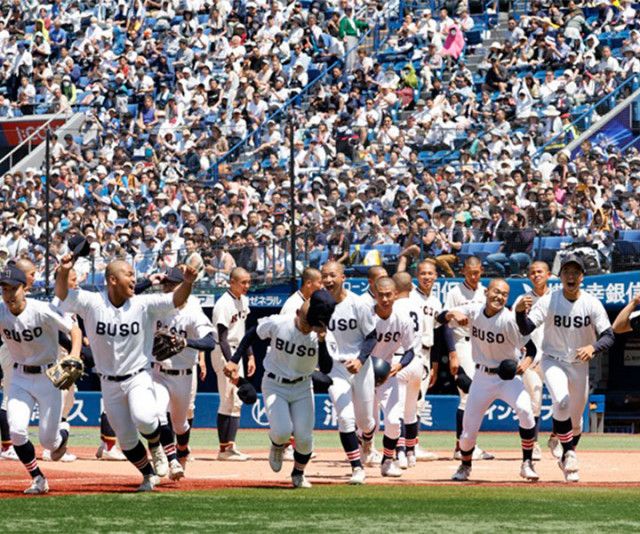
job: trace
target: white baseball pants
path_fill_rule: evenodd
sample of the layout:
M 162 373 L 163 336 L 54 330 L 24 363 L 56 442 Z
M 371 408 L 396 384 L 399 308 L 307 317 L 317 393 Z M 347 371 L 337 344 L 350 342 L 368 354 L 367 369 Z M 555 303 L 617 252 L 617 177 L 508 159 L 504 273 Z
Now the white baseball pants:
M 194 418 L 195 410 L 195 401 L 197 393 L 198 379 L 199 367 L 200 366 L 196 365 L 192 377 L 189 406 L 188 415 L 188 419 Z
M 170 415 L 173 431 L 178 435 L 183 434 L 189 430 L 188 420 L 192 382 L 193 375 L 167 375 L 155 367 L 152 370 L 152 375 L 154 391 L 158 406 L 160 423 L 165 426 L 168 422 L 167 417 L 167 411 Z
M 145 370 L 122 382 L 115 382 L 102 379 L 101 386 L 105 411 L 123 450 L 129 450 L 135 447 L 139 440 L 138 431 L 143 434 L 152 434 L 159 425 L 159 413 L 150 371 Z
M 44 373 L 38 374 L 26 374 L 18 368 L 14 370 L 10 388 L 8 394 L 7 413 L 12 443 L 18 446 L 26 444 L 29 439 L 28 429 L 32 413 L 36 404 L 39 408 L 39 439 L 42 446 L 47 449 L 54 450 L 60 445 L 61 441 L 59 429 L 61 420 L 62 404 L 62 395 L 60 390 L 54 387 L 52 383 Z
M 376 426 L 374 414 L 375 383 L 371 358 L 368 358 L 358 373 L 352 375 L 342 363 L 334 360 L 332 369 L 329 375 L 333 379 L 333 384 L 329 389 L 329 394 L 337 413 L 339 432 L 346 433 L 355 431 L 356 427 L 366 433 L 371 432 Z
M 471 343 L 468 338 L 461 338 L 455 342 L 455 346 L 459 365 L 472 380 L 475 374 L 475 362 L 473 361 Z M 464 411 L 467 403 L 468 394 L 458 388 L 460 399 L 458 408 Z
M 513 380 L 502 380 L 498 375 L 488 374 L 480 369 L 475 375 L 469 391 L 468 398 L 463 420 L 463 431 L 460 438 L 460 450 L 469 451 L 475 446 L 477 438 L 485 413 L 494 401 L 500 399 L 509 405 L 516 413 L 519 420 L 519 424 L 522 428 L 529 429 L 535 427 L 535 421 L 532 409 L 530 396 L 526 390 L 520 376 L 516 376 Z
M 423 377 L 425 373 L 425 369 L 422 357 L 417 352 L 412 361 L 403 369 L 397 375 L 398 381 L 403 385 L 405 398 L 402 418 L 405 424 L 412 424 L 417 422 L 418 404 L 418 397 L 424 398 L 424 394 L 421 396 Z M 428 385 L 428 373 L 427 375 L 427 387 Z
M 224 357 L 219 345 L 211 352 L 211 362 L 216 374 L 219 396 L 219 404 L 218 413 L 225 415 L 236 417 L 240 417 L 241 413 L 242 403 L 237 394 L 237 388 L 223 372 L 224 367 L 227 362 Z M 244 377 L 244 367 L 242 363 L 238 366 L 239 375 Z M 237 347 L 231 345 L 231 353 L 233 354 Z
M 552 399 L 553 418 L 562 421 L 571 418 L 574 436 L 582 433 L 582 416 L 588 398 L 589 380 L 589 364 L 585 362 L 570 363 L 556 360 L 544 355 L 541 363 L 544 374 L 544 380 Z
M 406 395 L 406 383 L 400 380 L 397 375 L 387 379 L 384 383 L 375 388 L 375 394 L 376 405 L 381 408 L 384 418 L 384 435 L 392 439 L 397 439 L 400 437 L 401 421 L 404 415 Z
M 0 408 L 6 410 L 8 402 L 10 386 L 13 373 L 13 362 L 6 344 L 0 346 L 0 364 L 2 368 L 3 376 L 2 382 L 3 392 L 3 396 L 2 403 Z
M 523 382 L 531 398 L 534 416 L 539 417 L 541 413 L 543 389 L 543 377 L 540 363 L 535 363 L 525 371 L 522 376 Z
M 295 450 L 301 454 L 310 454 L 313 449 L 313 432 L 315 417 L 313 386 L 310 379 L 303 380 L 295 384 L 282 384 L 264 375 L 262 383 L 262 391 L 266 412 L 270 427 L 269 436 L 272 442 L 279 445 L 288 443 L 291 435 L 295 437 Z

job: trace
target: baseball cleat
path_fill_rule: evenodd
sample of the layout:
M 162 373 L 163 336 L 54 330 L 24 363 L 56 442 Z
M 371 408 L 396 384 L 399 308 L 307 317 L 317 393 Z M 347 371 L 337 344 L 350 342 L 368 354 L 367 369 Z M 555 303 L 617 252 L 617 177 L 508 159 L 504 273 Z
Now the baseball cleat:
M 460 450 L 455 450 L 454 452 L 453 459 L 456 460 L 461 461 L 462 459 L 462 455 Z
M 169 472 L 168 476 L 171 481 L 178 481 L 183 478 L 184 478 L 185 474 L 184 469 L 178 460 L 174 459 L 169 464 Z
M 416 455 L 414 454 L 408 453 L 407 456 L 408 468 L 412 468 L 416 466 L 417 462 Z
M 563 461 L 559 459 L 558 463 L 563 472 L 566 482 L 579 482 L 579 467 L 576 452 L 571 450 L 566 452 L 565 456 Z
M 492 460 L 496 457 L 494 455 L 486 451 L 485 451 L 478 447 L 476 447 L 473 452 L 472 459 L 477 461 L 478 460 Z
M 294 450 L 292 446 L 291 445 L 287 445 L 284 450 L 283 455 L 283 460 L 286 461 L 294 461 Z
M 24 490 L 24 494 L 34 495 L 37 494 L 44 494 L 48 493 L 49 489 L 48 483 L 45 477 L 41 475 L 39 475 L 32 479 L 32 483 L 29 488 Z
M 542 458 L 542 454 L 540 445 L 536 442 L 534 445 L 532 455 L 532 460 L 535 461 L 540 461 Z
M 137 489 L 136 492 L 149 492 L 153 491 L 155 487 L 159 482 L 158 476 L 154 475 L 145 475 L 141 484 Z
M 552 435 L 549 439 L 547 443 L 553 457 L 559 460 L 562 460 L 563 450 L 562 445 L 558 438 Z
M 252 458 L 248 455 L 242 453 L 233 447 L 231 447 L 223 451 L 219 451 L 217 458 L 217 460 L 222 461 L 246 461 Z
M 437 460 L 440 458 L 437 454 L 427 450 L 423 449 L 418 445 L 416 445 L 415 450 L 415 457 L 417 461 L 430 461 Z
M 381 464 L 382 458 L 382 454 L 375 449 L 370 449 L 368 453 L 362 455 L 364 465 L 369 467 Z M 364 452 L 364 447 L 363 450 Z
M 535 481 L 539 480 L 539 476 L 536 472 L 534 468 L 533 464 L 531 460 L 526 460 L 522 462 L 520 472 L 520 476 L 525 479 L 531 481 Z
M 73 454 L 66 451 L 63 456 L 58 461 L 65 463 L 70 463 L 76 461 L 77 457 Z M 43 449 L 42 458 L 43 461 L 52 461 L 51 451 L 47 449 Z
M 471 471 L 471 466 L 467 466 L 461 464 L 451 478 L 452 481 L 468 481 Z
M 282 466 L 284 451 L 284 447 L 272 444 L 270 449 L 269 456 L 269 464 L 271 468 L 274 472 L 278 472 L 281 470 Z
M 399 468 L 404 470 L 408 468 L 408 459 L 407 454 L 403 451 L 399 451 L 397 454 L 397 464 Z
M 62 422 L 59 428 L 63 437 L 60 445 L 56 449 L 51 451 L 50 455 L 51 461 L 58 461 L 62 459 L 66 452 L 69 435 L 70 427 L 67 422 Z M 66 431 L 64 433 L 61 431 Z
M 13 446 L 10 446 L 0 452 L 0 459 L 5 460 L 10 460 L 19 461 L 19 459 L 17 455 Z
M 349 484 L 354 485 L 360 485 L 364 484 L 366 479 L 366 475 L 365 470 L 361 467 L 354 467 L 352 473 L 352 475 L 349 481 Z
M 163 477 L 167 476 L 169 467 L 167 458 L 162 447 L 159 443 L 156 447 L 150 449 L 152 462 L 154 467 L 155 473 L 158 477 Z
M 381 465 L 381 475 L 384 477 L 390 477 L 397 478 L 402 476 L 402 470 L 394 460 L 387 458 Z
M 113 445 L 109 450 L 106 446 L 103 441 L 98 448 L 96 452 L 96 458 L 99 459 L 111 461 L 126 461 L 126 457 L 121 450 L 117 445 Z
M 304 475 L 305 474 L 295 474 L 291 476 L 292 480 L 293 486 L 295 488 L 300 488 L 307 489 L 312 488 L 312 484 L 308 481 Z

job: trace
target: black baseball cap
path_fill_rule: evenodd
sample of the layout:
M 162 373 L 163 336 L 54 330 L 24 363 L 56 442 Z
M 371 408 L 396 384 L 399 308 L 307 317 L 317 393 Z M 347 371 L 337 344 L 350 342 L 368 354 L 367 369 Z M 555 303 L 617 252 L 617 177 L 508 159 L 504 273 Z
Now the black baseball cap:
M 335 309 L 337 303 L 333 296 L 325 289 L 316 290 L 311 296 L 309 308 L 307 314 L 307 321 L 311 327 L 326 327 Z
M 575 264 L 580 269 L 583 274 L 585 273 L 585 268 L 583 260 L 578 256 L 574 254 L 571 254 L 562 259 L 560 272 L 562 271 L 566 265 Z
M 163 282 L 176 283 L 180 283 L 184 281 L 184 276 L 182 271 L 176 267 L 172 267 L 167 273 L 165 278 L 164 278 Z
M 0 285 L 8 285 L 14 287 L 27 284 L 26 276 L 24 272 L 14 265 L 7 265 L 0 274 Z
M 68 246 L 71 251 L 76 258 L 89 256 L 90 252 L 90 245 L 87 240 L 83 236 L 78 234 L 71 237 L 68 241 Z

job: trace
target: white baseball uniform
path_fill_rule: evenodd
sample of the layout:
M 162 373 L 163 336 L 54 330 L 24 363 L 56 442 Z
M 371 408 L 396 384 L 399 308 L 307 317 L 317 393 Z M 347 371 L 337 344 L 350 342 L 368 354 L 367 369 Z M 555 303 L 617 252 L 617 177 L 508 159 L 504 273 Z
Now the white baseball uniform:
M 170 413 L 173 431 L 180 436 L 189 430 L 188 420 L 193 378 L 197 364 L 199 350 L 187 347 L 180 353 L 160 362 L 154 362 L 152 374 L 155 394 L 158 405 L 161 425 L 167 424 L 167 412 Z M 212 323 L 204 313 L 197 298 L 190 296 L 185 305 L 156 320 L 156 329 L 167 327 L 171 333 L 180 335 L 186 338 L 199 339 L 212 332 Z
M 376 301 L 375 297 L 372 292 L 370 288 L 368 290 L 359 296 L 359 297 L 364 305 L 368 307 L 372 307 L 376 305 Z
M 86 333 L 92 349 L 96 371 L 100 377 L 105 411 L 124 451 L 132 449 L 139 443 L 138 430 L 143 434 L 151 434 L 158 428 L 159 416 L 150 370 L 156 320 L 174 310 L 173 294 L 136 295 L 127 300 L 122 306 L 116 307 L 111 303 L 106 292 L 95 293 L 83 290 L 70 290 L 61 305 L 62 310 L 78 314 L 84 321 Z
M 345 299 L 338 303 L 330 321 L 328 330 L 332 332 L 334 339 L 327 341 L 327 346 L 333 359 L 333 366 L 329 375 L 334 382 L 328 391 L 337 412 L 339 431 L 344 433 L 356 431 L 356 425 L 364 432 L 370 432 L 375 427 L 374 410 L 374 376 L 370 358 L 366 360 L 358 373 L 352 374 L 346 369 L 344 362 L 358 357 L 365 338 L 375 329 L 375 315 L 373 307 L 366 306 L 360 298 L 348 290 Z
M 542 353 L 542 367 L 545 381 L 553 402 L 553 418 L 562 421 L 571 418 L 574 436 L 582 432 L 582 414 L 588 398 L 589 380 L 589 363 L 576 360 L 576 352 L 578 348 L 594 344 L 600 334 L 612 326 L 601 301 L 582 290 L 574 303 L 566 299 L 561 289 L 547 294 L 538 300 L 527 315 L 535 326 L 543 328 Z
M 293 294 L 289 296 L 282 307 L 280 311 L 280 315 L 295 315 L 298 309 L 300 309 L 304 303 L 307 299 L 303 295 L 299 289 Z
M 485 293 L 486 289 L 480 282 L 475 290 L 470 287 L 464 280 L 448 292 L 443 309 L 449 310 L 460 307 L 473 302 L 485 303 L 486 298 Z M 466 374 L 472 379 L 475 372 L 475 365 L 473 359 L 471 347 L 470 333 L 468 327 L 457 325 L 453 322 L 449 325 L 452 326 L 455 345 L 459 366 L 463 368 Z M 459 389 L 460 400 L 458 409 L 464 410 L 467 402 L 467 395 Z
M 377 342 L 371 355 L 382 359 L 392 364 L 398 363 L 405 352 L 415 347 L 416 339 L 414 328 L 418 318 L 409 317 L 410 310 L 406 310 L 405 303 L 394 302 L 392 314 L 386 319 L 376 316 L 376 326 Z M 375 405 L 382 409 L 385 427 L 384 434 L 392 439 L 398 439 L 400 435 L 400 425 L 404 415 L 406 395 L 406 382 L 395 376 L 388 378 L 385 382 L 375 388 Z M 396 354 L 398 350 L 402 350 L 401 354 Z
M 13 362 L 7 346 L 4 343 L 0 348 L 0 365 L 2 369 L 3 376 L 2 381 L 3 397 L 0 409 L 6 410 L 8 401 L 8 392 L 10 388 L 11 380 L 13 372 Z
M 262 390 L 265 407 L 270 427 L 269 436 L 272 442 L 279 445 L 288 443 L 290 436 L 294 434 L 296 450 L 301 454 L 311 454 L 313 447 L 313 438 L 312 433 L 315 420 L 313 385 L 310 377 L 318 362 L 318 338 L 316 333 L 303 334 L 295 325 L 295 315 L 274 315 L 259 319 L 256 334 L 263 340 L 271 339 L 270 345 L 264 360 L 264 374 L 262 382 Z
M 65 317 L 49 303 L 27 298 L 25 309 L 17 316 L 13 315 L 4 303 L 0 303 L 0 334 L 8 349 L 14 368 L 9 390 L 4 392 L 8 396 L 7 413 L 12 443 L 17 446 L 26 444 L 28 440 L 28 427 L 35 404 L 39 405 L 39 440 L 43 447 L 53 450 L 60 446 L 61 440 L 59 426 L 61 421 L 62 401 L 61 391 L 54 387 L 44 371 L 56 363 L 59 331 L 69 334 L 74 324 L 70 317 Z
M 240 417 L 242 404 L 237 394 L 237 387 L 224 375 L 223 370 L 226 363 L 218 338 L 217 326 L 222 325 L 228 329 L 227 339 L 232 356 L 245 334 L 246 319 L 250 312 L 248 299 L 244 294 L 239 298 L 235 297 L 230 291 L 226 291 L 214 305 L 212 321 L 213 325 L 213 333 L 216 347 L 211 353 L 211 362 L 216 374 L 220 401 L 218 413 L 236 417 Z M 243 365 L 238 365 L 238 374 L 244 377 L 244 370 Z
M 494 371 L 504 359 L 520 360 L 522 347 L 528 342 L 528 338 L 520 334 L 513 312 L 505 308 L 491 317 L 485 316 L 485 303 L 473 303 L 454 309 L 469 317 L 469 329 L 471 340 L 473 359 L 478 368 L 470 388 L 463 421 L 463 431 L 460 438 L 460 449 L 467 452 L 474 447 L 482 421 L 487 410 L 495 400 L 500 399 L 507 403 L 516 412 L 521 428 L 529 429 L 535 426 L 530 397 L 524 386 L 521 377 L 517 376 L 511 380 L 502 380 Z

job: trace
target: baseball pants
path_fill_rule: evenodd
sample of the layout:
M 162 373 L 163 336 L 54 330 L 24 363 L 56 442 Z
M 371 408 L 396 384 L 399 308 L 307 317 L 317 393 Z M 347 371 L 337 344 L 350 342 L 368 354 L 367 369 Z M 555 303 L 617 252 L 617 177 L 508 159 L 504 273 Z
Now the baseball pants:
M 471 345 L 469 338 L 461 338 L 455 342 L 455 346 L 458 359 L 459 366 L 464 369 L 465 372 L 469 378 L 473 379 L 475 374 L 475 362 L 473 361 Z M 466 405 L 467 403 L 468 393 L 464 393 L 462 390 L 458 389 L 460 399 L 458 409 L 465 410 Z
M 161 372 L 158 368 L 154 367 L 152 371 L 152 375 L 154 391 L 158 407 L 160 423 L 164 425 L 168 424 L 167 416 L 167 412 L 170 413 L 172 427 L 174 432 L 179 435 L 183 434 L 188 431 L 190 427 L 188 421 L 192 381 L 193 374 L 173 375 L 169 375 Z
M 371 432 L 376 426 L 374 415 L 375 382 L 371 360 L 369 357 L 358 373 L 354 374 L 349 373 L 343 363 L 334 360 L 332 369 L 329 376 L 333 379 L 333 384 L 329 389 L 329 394 L 337 413 L 339 432 L 344 433 L 354 432 L 357 428 L 364 432 Z
M 192 376 L 189 405 L 188 416 L 189 420 L 190 419 L 194 418 L 195 410 L 195 401 L 197 392 L 198 380 L 199 367 L 196 365 Z
M 101 384 L 105 411 L 123 450 L 131 450 L 139 443 L 138 431 L 143 434 L 151 434 L 157 429 L 159 422 L 159 413 L 150 371 L 145 370 L 122 382 L 115 382 L 102 379 Z
M 425 368 L 422 357 L 417 354 L 412 361 L 396 375 L 398 380 L 404 386 L 404 398 L 405 396 L 403 415 L 404 424 L 412 424 L 417 422 L 418 406 L 419 396 L 422 400 L 425 395 L 421 395 L 422 385 Z M 428 385 L 428 373 L 427 375 L 427 387 Z
M 219 396 L 220 399 L 218 413 L 224 415 L 236 417 L 240 417 L 241 413 L 242 403 L 237 394 L 237 388 L 223 372 L 224 367 L 227 362 L 219 346 L 211 352 L 211 362 L 216 374 Z M 244 378 L 244 366 L 240 363 L 238 370 L 240 376 Z M 234 353 L 237 347 L 231 345 L 231 352 Z
M 269 436 L 273 443 L 279 445 L 288 443 L 292 433 L 295 439 L 295 450 L 299 453 L 305 455 L 310 454 L 313 449 L 313 431 L 315 419 L 314 397 L 312 381 L 308 379 L 294 384 L 282 384 L 265 376 L 262 382 L 262 391 L 265 408 L 270 427 Z
M 25 445 L 29 440 L 28 429 L 31 417 L 36 404 L 39 408 L 39 439 L 42 446 L 50 450 L 54 450 L 61 444 L 60 429 L 62 406 L 62 395 L 60 390 L 54 387 L 52 383 L 44 373 L 38 374 L 25 374 L 19 369 L 14 369 L 11 385 L 8 394 L 7 415 L 12 443 L 16 446 Z
M 552 408 L 553 418 L 559 421 L 564 421 L 571 418 L 574 436 L 581 434 L 583 412 L 588 398 L 589 380 L 589 364 L 585 362 L 570 363 L 553 359 L 544 355 L 541 363 L 544 376 L 544 380 L 552 399 Z
M 520 427 L 527 429 L 535 427 L 535 420 L 531 404 L 531 399 L 523 384 L 521 377 L 517 376 L 512 380 L 502 380 L 498 375 L 486 373 L 480 369 L 475 375 L 469 391 L 467 405 L 463 420 L 463 429 L 460 439 L 460 449 L 464 451 L 472 450 L 475 445 L 484 415 L 493 402 L 499 399 L 504 401 L 516 412 Z
M 7 410 L 8 399 L 9 397 L 8 393 L 10 389 L 11 381 L 14 369 L 13 368 L 13 362 L 6 345 L 0 346 L 0 364 L 2 368 L 3 376 L 2 380 L 3 394 L 2 403 L 0 409 Z
M 531 398 L 534 416 L 539 417 L 541 413 L 543 388 L 543 377 L 540 363 L 535 363 L 526 370 L 522 376 L 523 382 Z
M 398 439 L 400 436 L 400 430 L 401 420 L 404 415 L 406 395 L 406 383 L 400 380 L 397 375 L 387 379 L 384 383 L 375 388 L 375 396 L 376 406 L 379 406 L 382 411 L 384 418 L 384 435 L 392 439 Z

